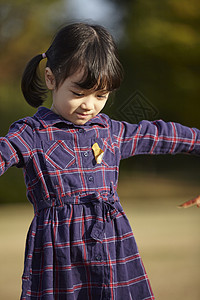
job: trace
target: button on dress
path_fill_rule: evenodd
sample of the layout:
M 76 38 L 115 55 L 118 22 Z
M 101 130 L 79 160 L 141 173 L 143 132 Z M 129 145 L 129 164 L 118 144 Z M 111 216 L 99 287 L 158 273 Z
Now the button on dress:
M 166 123 L 161 120 L 153 122 L 143 121 L 138 124 L 133 124 L 112 120 L 106 114 L 100 114 L 81 126 L 75 125 L 52 112 L 48 108 L 41 107 L 33 117 L 27 117 L 12 124 L 6 137 L 0 138 L 0 176 L 12 165 L 23 169 L 28 199 L 33 205 L 35 214 L 27 235 L 24 268 L 22 279 L 22 289 L 21 300 L 37 299 L 44 300 L 77 300 L 81 299 L 96 300 L 104 299 L 119 300 L 123 299 L 144 300 L 153 300 L 154 296 L 137 247 L 131 227 L 117 195 L 117 185 L 120 160 L 139 154 L 167 154 L 184 153 L 199 154 L 200 146 L 200 133 L 198 129 L 185 127 L 177 123 Z M 97 163 L 92 148 L 96 142 L 103 153 L 101 163 Z

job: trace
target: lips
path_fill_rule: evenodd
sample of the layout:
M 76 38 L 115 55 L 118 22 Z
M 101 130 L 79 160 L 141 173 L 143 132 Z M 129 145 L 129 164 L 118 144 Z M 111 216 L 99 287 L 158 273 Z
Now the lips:
M 80 113 L 76 113 L 83 116 L 87 116 L 89 114 Z
M 77 116 L 80 118 L 85 118 L 89 116 L 90 114 L 81 113 L 77 113 Z
M 78 115 L 87 116 L 91 115 L 90 114 L 86 113 L 83 113 L 77 112 Z

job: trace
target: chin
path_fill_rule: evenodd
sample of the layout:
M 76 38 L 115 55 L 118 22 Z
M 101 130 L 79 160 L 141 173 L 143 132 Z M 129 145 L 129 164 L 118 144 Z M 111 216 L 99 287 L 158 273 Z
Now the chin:
M 78 120 L 72 123 L 76 124 L 74 125 L 83 125 L 88 121 Z

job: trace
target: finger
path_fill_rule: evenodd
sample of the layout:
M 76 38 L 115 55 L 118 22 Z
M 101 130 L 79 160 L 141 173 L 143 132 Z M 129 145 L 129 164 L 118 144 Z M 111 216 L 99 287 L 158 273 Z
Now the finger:
M 200 196 L 198 196 L 194 198 L 188 201 L 187 201 L 177 207 L 181 208 L 187 208 L 192 206 L 197 205 L 197 207 L 200 207 Z

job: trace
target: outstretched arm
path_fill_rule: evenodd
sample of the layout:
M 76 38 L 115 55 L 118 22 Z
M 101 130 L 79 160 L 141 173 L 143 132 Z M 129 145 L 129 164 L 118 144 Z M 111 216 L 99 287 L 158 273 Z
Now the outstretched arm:
M 33 141 L 33 131 L 31 127 L 28 123 L 26 119 L 13 123 L 15 124 L 11 125 L 10 129 L 8 133 L 5 137 L 1 137 L 0 140 L 0 175 L 2 175 L 8 168 L 12 166 L 23 167 L 26 162 L 29 158 L 31 154 L 32 147 Z
M 148 121 L 144 120 L 137 124 L 131 124 L 124 122 L 120 122 L 112 120 L 111 123 L 111 128 L 115 139 L 114 144 L 120 149 L 120 153 L 121 159 L 140 154 L 169 154 L 184 153 L 196 155 L 200 155 L 200 130 L 195 128 L 191 128 L 182 125 L 178 123 L 170 122 L 165 122 L 161 120 L 153 121 Z M 197 197 L 182 204 L 178 207 L 184 207 L 184 208 L 196 205 L 200 208 L 200 196 Z
M 144 120 L 137 124 L 129 124 L 125 122 L 114 124 L 119 126 L 118 136 L 116 138 L 119 145 L 121 149 L 121 159 L 140 154 L 165 154 L 188 153 L 198 155 L 200 155 L 200 130 L 181 125 L 182 124 L 171 122 L 165 122 L 161 120 L 153 121 L 148 121 Z

